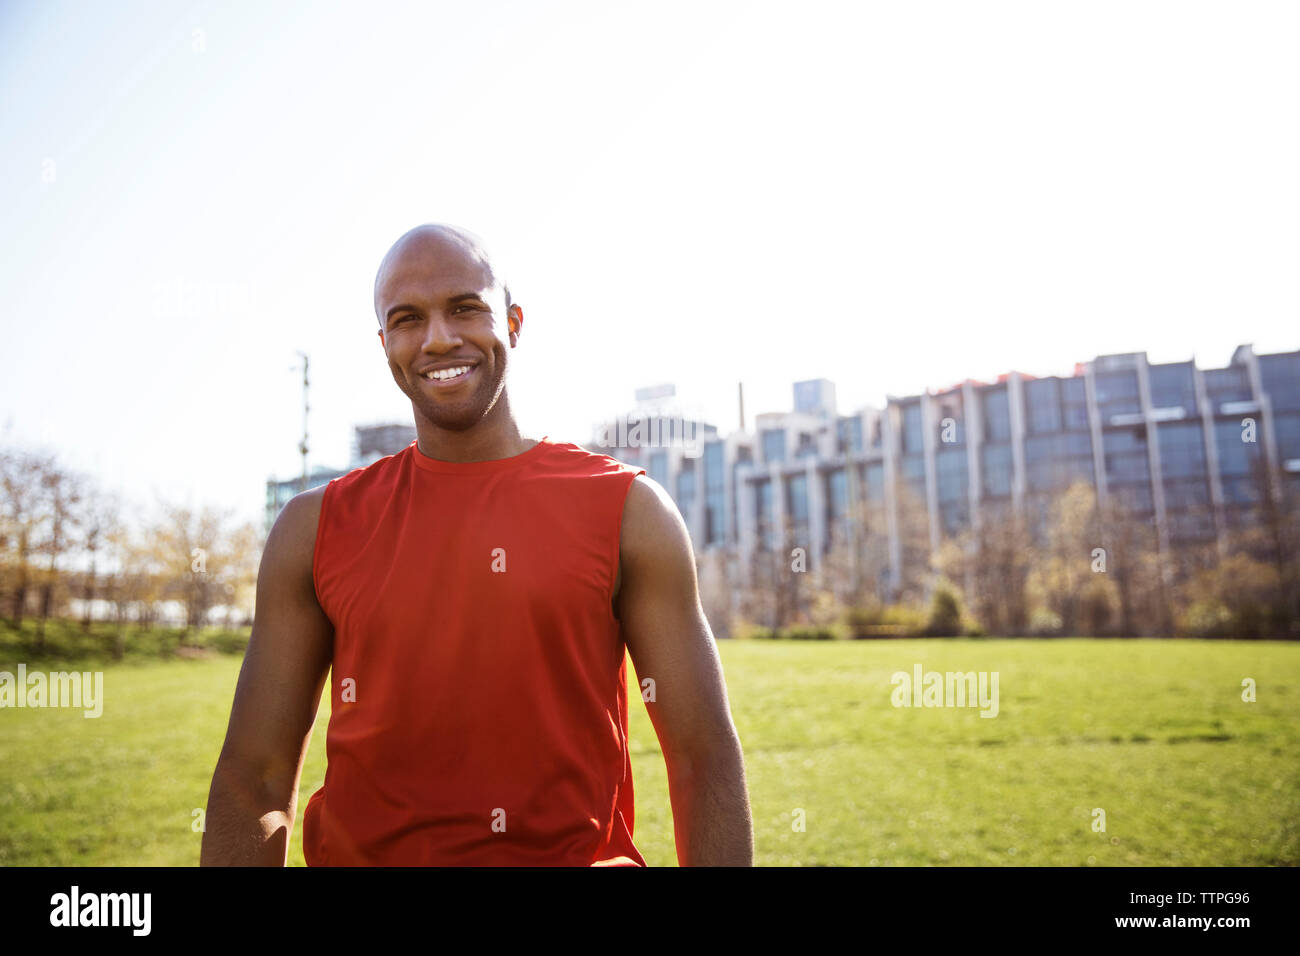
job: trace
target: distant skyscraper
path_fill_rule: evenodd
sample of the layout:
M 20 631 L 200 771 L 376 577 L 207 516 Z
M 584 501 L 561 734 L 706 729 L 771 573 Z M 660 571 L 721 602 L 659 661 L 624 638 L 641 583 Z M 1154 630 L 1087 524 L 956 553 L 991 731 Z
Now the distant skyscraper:
M 807 414 L 831 418 L 836 415 L 835 383 L 825 379 L 817 379 L 794 383 L 794 411 Z

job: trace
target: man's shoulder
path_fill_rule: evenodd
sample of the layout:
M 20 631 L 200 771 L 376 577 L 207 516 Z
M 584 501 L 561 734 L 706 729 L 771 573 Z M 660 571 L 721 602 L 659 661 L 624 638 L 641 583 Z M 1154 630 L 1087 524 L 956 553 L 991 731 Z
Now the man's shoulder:
M 629 517 L 636 519 L 641 523 L 653 526 L 660 526 L 682 520 L 677 505 L 663 486 L 642 472 L 634 477 L 629 488 L 625 504 L 624 521 L 628 521 Z
M 642 473 L 634 476 L 624 502 L 620 535 L 620 550 L 625 557 L 634 557 L 639 554 L 662 558 L 669 554 L 682 551 L 683 544 L 689 552 L 690 542 L 685 522 L 674 500 L 659 483 Z
M 550 453 L 547 457 L 548 466 L 584 478 L 605 478 L 613 476 L 633 477 L 644 473 L 644 469 L 617 459 L 601 451 L 594 451 L 572 442 L 554 441 L 547 440 L 547 444 L 551 446 Z
M 400 451 L 354 468 L 342 475 L 333 479 L 323 488 L 350 489 L 367 488 L 391 479 L 411 456 L 414 448 L 414 441 Z

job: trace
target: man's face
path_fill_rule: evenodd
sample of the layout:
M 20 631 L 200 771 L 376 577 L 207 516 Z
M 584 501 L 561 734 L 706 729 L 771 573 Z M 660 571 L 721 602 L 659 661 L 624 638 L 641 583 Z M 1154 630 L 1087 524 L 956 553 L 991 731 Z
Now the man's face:
M 406 238 L 386 259 L 376 283 L 376 310 L 380 325 L 379 333 L 395 382 L 411 400 L 417 413 L 439 428 L 462 432 L 475 426 L 493 410 L 505 386 L 508 348 L 514 348 L 523 314 L 516 304 L 506 312 L 502 288 L 478 250 L 453 236 L 427 233 Z M 463 366 L 469 370 L 450 378 L 438 379 Z

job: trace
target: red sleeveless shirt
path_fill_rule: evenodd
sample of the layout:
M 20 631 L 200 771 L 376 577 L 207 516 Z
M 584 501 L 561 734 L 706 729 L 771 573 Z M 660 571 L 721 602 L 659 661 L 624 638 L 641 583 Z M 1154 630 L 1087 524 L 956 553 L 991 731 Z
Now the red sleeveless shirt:
M 326 777 L 303 812 L 303 849 L 307 865 L 646 865 L 633 843 L 633 789 L 627 739 L 628 702 L 625 645 L 610 603 L 618 567 L 622 504 L 639 470 L 571 444 L 543 440 L 519 456 L 461 464 L 428 458 L 413 443 L 403 451 L 330 482 L 323 497 L 312 565 L 318 601 L 335 627 Z

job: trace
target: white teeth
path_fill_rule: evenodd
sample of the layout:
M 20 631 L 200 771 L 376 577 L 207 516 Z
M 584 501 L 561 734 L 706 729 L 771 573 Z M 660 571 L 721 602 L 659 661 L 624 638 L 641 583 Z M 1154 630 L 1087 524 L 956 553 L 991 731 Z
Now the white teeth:
M 426 374 L 425 377 L 431 380 L 448 380 L 459 376 L 469 371 L 470 365 L 458 368 L 442 370 L 435 370 Z

